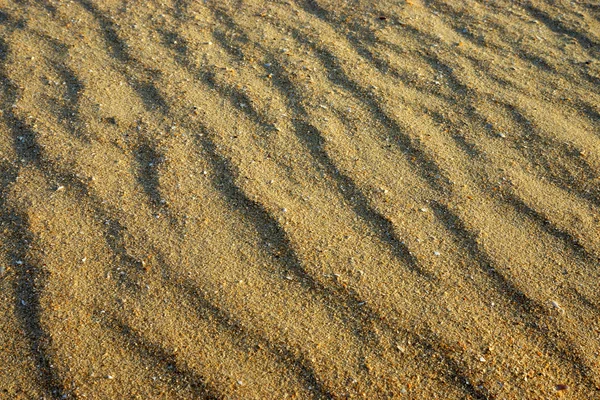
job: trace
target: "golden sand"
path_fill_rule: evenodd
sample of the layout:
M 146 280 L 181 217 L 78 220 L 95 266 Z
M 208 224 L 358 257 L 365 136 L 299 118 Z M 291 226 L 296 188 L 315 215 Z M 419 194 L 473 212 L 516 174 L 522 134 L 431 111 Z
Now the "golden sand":
M 227 1 L 1 0 L 0 13 L 0 399 L 254 399 L 315 398 L 508 399 L 600 399 L 600 9 L 593 1 L 370 0 Z

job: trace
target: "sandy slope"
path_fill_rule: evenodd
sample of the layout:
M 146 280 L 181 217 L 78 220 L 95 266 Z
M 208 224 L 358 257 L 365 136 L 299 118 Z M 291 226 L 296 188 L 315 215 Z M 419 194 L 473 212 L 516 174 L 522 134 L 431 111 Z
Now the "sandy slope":
M 0 13 L 0 399 L 228 398 L 232 399 L 329 398 L 499 399 L 600 398 L 600 7 L 592 1 L 373 1 L 361 0 L 231 1 L 1 0 Z

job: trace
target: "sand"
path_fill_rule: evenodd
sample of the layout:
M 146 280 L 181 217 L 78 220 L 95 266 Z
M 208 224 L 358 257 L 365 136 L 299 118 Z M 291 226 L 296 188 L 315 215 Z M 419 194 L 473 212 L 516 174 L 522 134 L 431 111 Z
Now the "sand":
M 1 0 L 0 11 L 0 399 L 388 399 L 600 399 L 600 9 L 595 1 L 357 0 L 223 1 Z

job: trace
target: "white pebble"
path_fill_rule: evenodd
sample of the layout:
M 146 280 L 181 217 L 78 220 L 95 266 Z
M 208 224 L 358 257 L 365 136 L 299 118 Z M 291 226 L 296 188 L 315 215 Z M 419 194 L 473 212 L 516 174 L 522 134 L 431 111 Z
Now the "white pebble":
M 556 301 L 552 300 L 551 303 L 552 306 L 562 313 L 565 313 L 565 311 L 560 304 Z

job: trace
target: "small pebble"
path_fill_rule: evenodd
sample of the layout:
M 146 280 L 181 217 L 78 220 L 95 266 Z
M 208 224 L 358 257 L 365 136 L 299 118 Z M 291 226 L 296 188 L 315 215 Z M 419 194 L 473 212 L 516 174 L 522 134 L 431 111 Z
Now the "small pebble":
M 438 251 L 434 251 L 434 255 L 436 256 L 440 256 L 442 254 Z
M 560 312 L 563 313 L 565 312 L 563 308 L 561 306 L 557 301 L 552 300 L 550 304 Z

